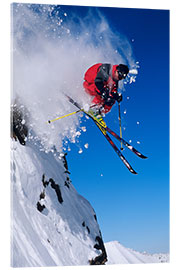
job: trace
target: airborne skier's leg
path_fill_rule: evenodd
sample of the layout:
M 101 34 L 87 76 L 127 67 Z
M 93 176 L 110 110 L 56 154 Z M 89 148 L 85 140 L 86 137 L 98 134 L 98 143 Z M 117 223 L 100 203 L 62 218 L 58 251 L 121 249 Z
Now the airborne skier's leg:
M 106 134 L 107 133 L 106 128 L 107 126 L 105 122 L 101 113 L 101 107 L 94 107 L 90 109 L 87 113 L 93 117 L 94 120 L 95 118 L 96 123 L 99 128 L 103 133 L 104 134 Z

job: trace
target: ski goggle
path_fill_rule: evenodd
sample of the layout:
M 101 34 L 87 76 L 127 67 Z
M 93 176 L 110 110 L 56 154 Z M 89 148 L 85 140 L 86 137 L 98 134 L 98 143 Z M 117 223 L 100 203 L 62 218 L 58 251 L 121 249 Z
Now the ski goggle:
M 117 70 L 118 72 L 118 74 L 119 80 L 127 78 L 126 77 L 127 75 L 128 74 L 122 71 Z

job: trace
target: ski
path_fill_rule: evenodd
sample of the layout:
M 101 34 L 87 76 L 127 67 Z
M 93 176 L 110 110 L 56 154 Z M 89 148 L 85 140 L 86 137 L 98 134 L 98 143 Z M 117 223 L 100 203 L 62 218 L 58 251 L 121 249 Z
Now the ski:
M 106 131 L 106 128 L 99 123 L 96 119 L 85 111 L 83 109 L 83 112 L 91 118 L 99 129 L 110 144 L 113 148 L 114 150 L 120 158 L 124 164 L 128 169 L 131 173 L 136 174 L 138 173 L 132 168 L 132 167 L 126 159 L 122 154 L 121 152 L 112 140 L 106 132 L 106 135 L 103 131 L 104 128 Z M 66 95 L 66 96 L 70 102 L 78 108 L 81 109 L 81 106 L 75 101 L 70 97 Z
M 103 133 L 102 129 L 98 126 L 97 121 L 94 121 L 94 122 L 99 129 L 110 144 L 118 155 L 124 164 L 128 169 L 131 173 L 136 174 L 138 173 L 132 168 L 132 167 L 126 159 L 118 148 L 106 132 L 106 134 Z M 94 120 L 93 117 L 92 119 Z
M 124 146 L 125 146 L 131 151 L 139 157 L 143 159 L 146 159 L 147 157 L 141 153 L 126 141 L 113 131 L 108 127 L 104 128 L 113 136 L 118 140 L 124 144 Z
M 79 104 L 66 94 L 64 94 L 68 99 L 70 103 L 71 103 L 77 107 L 79 109 L 81 109 L 81 106 Z
M 122 138 L 108 127 L 108 126 L 105 127 L 100 124 L 102 123 L 100 123 L 93 118 L 93 116 L 92 116 L 82 109 L 81 108 L 81 106 L 75 101 L 70 97 L 66 95 L 70 102 L 76 106 L 78 108 L 82 110 L 82 111 L 97 123 L 98 123 L 99 126 L 103 126 L 101 127 L 108 132 L 118 140 L 124 144 L 124 146 L 125 146 L 136 155 L 141 158 L 144 159 L 148 158 L 147 157 L 141 153 L 131 145 L 125 140 Z

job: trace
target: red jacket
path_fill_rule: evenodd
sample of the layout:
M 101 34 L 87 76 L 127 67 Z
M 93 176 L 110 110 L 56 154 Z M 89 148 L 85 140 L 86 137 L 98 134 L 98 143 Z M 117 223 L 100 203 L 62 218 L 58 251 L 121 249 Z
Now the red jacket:
M 99 63 L 92 66 L 87 70 L 85 74 L 84 79 L 85 80 L 83 84 L 84 87 L 86 92 L 92 96 L 94 96 L 94 98 L 92 102 L 96 104 L 100 104 L 104 105 L 105 111 L 106 112 L 108 112 L 111 108 L 115 102 L 111 93 L 116 92 L 118 87 L 118 82 L 113 79 L 114 73 L 116 69 L 117 65 L 105 64 Z M 105 102 L 101 97 L 101 93 L 107 89 L 109 89 L 109 97 L 111 97 L 111 101 L 109 104 L 105 104 Z

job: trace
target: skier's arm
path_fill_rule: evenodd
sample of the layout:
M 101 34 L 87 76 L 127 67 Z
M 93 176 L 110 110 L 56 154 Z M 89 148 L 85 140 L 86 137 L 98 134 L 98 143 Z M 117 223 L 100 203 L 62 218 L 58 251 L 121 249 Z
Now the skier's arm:
M 110 64 L 102 64 L 100 68 L 99 69 L 99 70 L 95 79 L 95 84 L 98 90 L 99 90 L 99 94 L 101 94 L 107 89 L 104 89 L 104 83 L 108 81 L 109 77 Z

